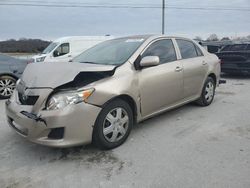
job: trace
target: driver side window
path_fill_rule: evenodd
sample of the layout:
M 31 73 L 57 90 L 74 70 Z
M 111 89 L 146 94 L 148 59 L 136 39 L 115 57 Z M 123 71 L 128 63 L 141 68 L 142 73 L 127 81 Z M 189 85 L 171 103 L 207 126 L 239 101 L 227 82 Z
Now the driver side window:
M 150 45 L 142 55 L 142 58 L 146 56 L 158 56 L 160 60 L 160 64 L 171 62 L 177 60 L 176 53 L 174 47 L 174 46 L 171 39 L 165 39 L 154 42 Z
M 54 57 L 62 56 L 68 54 L 69 52 L 69 43 L 64 43 L 62 44 L 58 47 L 57 48 L 54 52 L 54 54 L 53 52 Z

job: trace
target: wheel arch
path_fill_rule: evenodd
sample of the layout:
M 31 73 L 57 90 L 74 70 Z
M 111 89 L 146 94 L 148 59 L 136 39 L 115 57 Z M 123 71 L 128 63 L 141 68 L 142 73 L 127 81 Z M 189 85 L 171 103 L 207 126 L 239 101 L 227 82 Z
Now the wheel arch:
M 215 74 L 213 73 L 211 73 L 207 76 L 210 77 L 214 80 L 215 85 L 217 85 L 217 78 Z
M 123 94 L 116 96 L 110 99 L 105 103 L 101 106 L 104 107 L 109 103 L 117 99 L 120 99 L 128 103 L 129 107 L 130 106 L 133 113 L 134 123 L 138 122 L 137 121 L 137 105 L 134 99 L 130 96 L 126 94 Z
M 98 147 L 102 149 L 111 149 L 117 147 L 123 143 L 127 138 L 128 137 L 133 125 L 134 125 L 135 119 L 134 119 L 137 113 L 136 110 L 137 109 L 136 104 L 132 97 L 126 94 L 123 94 L 115 96 L 104 103 L 104 104 L 100 106 L 102 109 L 98 115 L 98 116 L 93 127 L 92 138 L 92 143 L 93 143 Z M 98 125 L 100 124 L 99 118 L 103 109 L 110 104 L 116 100 L 120 100 L 119 101 L 124 103 L 125 102 L 131 107 L 133 118 L 131 126 L 129 126 L 128 131 L 127 131 L 125 136 L 119 141 L 115 143 L 109 143 L 111 144 L 106 143 L 109 141 L 102 141 L 105 140 L 103 133 L 100 133 L 100 129 Z M 103 136 L 100 136 L 101 135 Z
M 0 73 L 0 77 L 3 76 L 9 76 L 15 78 L 17 81 L 19 78 L 17 76 L 11 73 Z

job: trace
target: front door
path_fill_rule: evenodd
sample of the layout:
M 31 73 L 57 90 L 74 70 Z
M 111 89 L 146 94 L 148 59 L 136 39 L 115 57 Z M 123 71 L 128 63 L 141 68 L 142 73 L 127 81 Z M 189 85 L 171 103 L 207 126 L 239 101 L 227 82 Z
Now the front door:
M 68 61 L 72 59 L 70 52 L 70 47 L 69 43 L 63 43 L 54 50 L 52 55 L 51 56 L 50 60 L 47 61 L 49 62 L 70 62 Z
M 183 68 L 181 62 L 177 61 L 175 49 L 173 43 L 171 39 L 162 39 L 154 42 L 148 47 L 142 55 L 142 58 L 146 56 L 158 56 L 160 60 L 160 65 L 153 67 L 144 68 L 138 72 L 139 88 L 140 92 L 141 104 L 141 109 L 142 117 L 148 116 L 176 103 L 182 99 L 183 87 Z

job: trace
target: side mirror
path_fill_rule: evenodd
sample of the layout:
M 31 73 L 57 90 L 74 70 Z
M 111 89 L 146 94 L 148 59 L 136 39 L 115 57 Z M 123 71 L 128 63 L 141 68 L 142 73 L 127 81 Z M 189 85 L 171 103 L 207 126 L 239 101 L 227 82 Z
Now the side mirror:
M 159 65 L 160 61 L 158 56 L 145 56 L 147 57 L 143 57 L 140 62 L 140 66 L 143 67 L 148 67 L 155 66 Z
M 60 52 L 56 50 L 53 52 L 53 56 L 56 57 L 60 56 Z

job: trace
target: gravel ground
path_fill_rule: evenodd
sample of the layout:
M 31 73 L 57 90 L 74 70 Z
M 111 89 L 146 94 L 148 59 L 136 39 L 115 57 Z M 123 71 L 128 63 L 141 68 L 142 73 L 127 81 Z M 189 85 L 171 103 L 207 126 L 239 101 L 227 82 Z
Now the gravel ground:
M 213 104 L 208 107 L 200 107 L 190 104 L 171 111 L 143 122 L 136 126 L 125 144 L 113 150 L 107 151 L 101 151 L 92 146 L 80 147 L 65 149 L 55 149 L 33 144 L 18 135 L 7 126 L 4 110 L 4 101 L 0 101 L 0 187 L 63 187 L 96 187 L 100 188 L 113 187 L 127 188 L 134 187 L 144 188 L 151 187 L 155 188 L 166 187 L 186 187 L 195 188 L 216 187 L 221 188 L 225 187 L 250 188 L 250 98 L 250 78 L 226 78 L 228 83 L 219 87 Z

